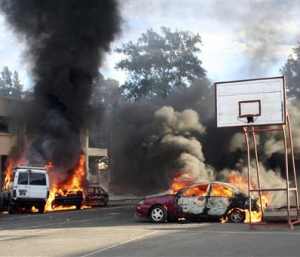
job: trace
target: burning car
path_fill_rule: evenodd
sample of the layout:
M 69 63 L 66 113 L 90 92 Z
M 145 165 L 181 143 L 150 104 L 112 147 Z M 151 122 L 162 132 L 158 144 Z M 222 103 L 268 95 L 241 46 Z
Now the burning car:
M 228 183 L 218 182 L 213 182 L 209 183 L 202 183 L 196 184 L 183 188 L 174 194 L 166 194 L 147 197 L 136 206 L 136 216 L 139 217 L 149 218 L 152 222 L 157 223 L 168 221 L 174 221 L 180 218 L 184 218 L 188 220 L 199 220 L 202 218 L 222 219 L 223 218 L 228 219 L 229 222 L 240 223 L 244 221 L 246 217 L 246 212 L 249 205 L 249 197 L 243 193 L 236 187 Z M 257 199 L 251 201 L 253 211 L 258 210 Z
M 54 209 L 58 207 L 59 206 L 65 206 L 63 207 L 70 206 L 76 206 L 76 209 L 80 209 L 82 205 L 83 201 L 83 195 L 82 191 L 69 191 L 67 192 L 57 192 L 55 195 L 55 197 L 51 204 L 52 209 Z

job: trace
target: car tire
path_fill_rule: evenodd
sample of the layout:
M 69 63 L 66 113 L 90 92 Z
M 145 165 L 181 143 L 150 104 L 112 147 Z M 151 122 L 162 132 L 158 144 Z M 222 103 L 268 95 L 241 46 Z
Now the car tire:
M 77 210 L 80 210 L 81 208 L 81 204 L 77 204 L 76 207 Z
M 228 213 L 227 218 L 228 216 L 228 221 L 232 223 L 240 223 L 244 222 L 245 218 L 245 212 L 241 210 L 237 209 L 233 209 Z
M 108 200 L 106 200 L 104 201 L 102 206 L 105 207 L 108 205 Z
M 11 214 L 16 214 L 17 213 L 17 209 L 15 205 L 9 204 L 8 207 L 8 213 Z
M 163 206 L 159 205 L 155 205 L 150 211 L 150 212 L 149 216 L 152 222 L 156 223 L 160 223 L 165 222 L 167 217 L 167 213 L 166 209 Z

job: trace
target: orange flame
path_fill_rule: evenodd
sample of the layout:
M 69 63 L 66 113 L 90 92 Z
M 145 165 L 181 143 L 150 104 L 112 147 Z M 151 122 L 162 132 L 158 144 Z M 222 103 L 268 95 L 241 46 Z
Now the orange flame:
M 52 203 L 54 200 L 56 195 L 65 196 L 71 193 L 81 192 L 84 193 L 85 189 L 86 178 L 85 157 L 82 153 L 76 166 L 71 173 L 72 175 L 63 183 L 55 183 L 55 180 L 51 181 L 51 177 L 53 176 L 51 171 L 55 169 L 54 165 L 50 162 L 46 165 L 50 178 L 51 183 L 49 196 L 44 210 L 49 211 L 73 209 L 77 208 L 75 207 L 77 206 L 53 206 Z
M 11 159 L 9 159 L 8 162 L 8 164 L 6 168 L 4 173 L 5 175 L 3 185 L 3 191 L 5 191 L 9 190 L 10 183 L 12 182 L 13 176 L 14 161 Z
M 16 166 L 25 164 L 27 162 L 22 158 L 17 161 L 11 158 L 9 160 L 8 158 L 8 163 L 6 168 L 4 172 L 4 176 L 3 187 L 2 186 L 3 191 L 8 191 L 10 189 L 10 185 L 13 181 L 13 171 Z
M 263 214 L 263 210 L 267 207 L 269 202 L 270 202 L 270 194 L 267 192 L 262 192 L 261 195 L 261 203 L 258 197 L 258 199 L 257 203 L 259 207 L 260 211 L 252 211 L 249 214 L 249 210 L 244 210 L 246 215 L 245 222 L 245 223 L 249 223 L 251 217 L 251 222 L 253 223 L 257 223 L 262 221 Z M 244 176 L 242 176 L 239 172 L 233 171 L 231 171 L 227 177 L 228 182 L 234 185 L 244 192 L 247 192 L 248 188 L 248 179 Z M 256 184 L 252 182 L 254 181 L 250 181 L 250 189 L 256 189 Z
M 183 188 L 184 188 L 191 185 L 195 182 L 193 177 L 190 174 L 186 173 L 177 173 L 171 183 L 170 189 L 173 194 L 174 192 L 174 194 Z

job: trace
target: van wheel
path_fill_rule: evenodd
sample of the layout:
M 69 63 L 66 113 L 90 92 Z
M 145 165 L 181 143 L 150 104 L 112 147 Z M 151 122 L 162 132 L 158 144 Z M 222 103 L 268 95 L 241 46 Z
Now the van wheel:
M 39 205 L 38 210 L 38 212 L 42 214 L 43 213 L 45 212 L 45 204 L 41 204 L 43 205 Z
M 16 210 L 17 210 L 15 205 L 13 205 L 9 204 L 8 207 L 8 213 L 11 214 L 16 214 Z

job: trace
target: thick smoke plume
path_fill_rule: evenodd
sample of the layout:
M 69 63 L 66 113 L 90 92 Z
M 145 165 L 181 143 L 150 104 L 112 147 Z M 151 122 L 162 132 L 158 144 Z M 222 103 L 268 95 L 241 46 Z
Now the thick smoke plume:
M 206 165 L 205 153 L 203 151 L 203 141 L 207 136 L 208 132 L 202 122 L 209 120 L 213 113 L 213 96 L 207 80 L 195 81 L 191 87 L 175 93 L 171 95 L 166 99 L 153 99 L 151 102 L 147 101 L 142 101 L 134 103 L 120 103 L 116 106 L 113 117 L 112 135 L 112 150 L 113 168 L 111 178 L 111 190 L 118 192 L 127 192 L 143 194 L 146 193 L 153 193 L 169 189 L 170 183 L 174 176 L 182 172 L 186 172 L 191 176 L 200 180 L 207 180 L 213 176 L 213 169 Z
M 34 134 L 32 145 L 28 157 L 31 162 L 44 162 L 50 160 L 58 167 L 65 170 L 73 166 L 78 159 L 81 150 L 80 139 L 80 134 L 88 118 L 89 104 L 93 81 L 97 74 L 104 52 L 108 50 L 110 43 L 114 38 L 119 29 L 119 17 L 117 5 L 117 1 L 111 0 L 91 0 L 87 1 L 69 0 L 64 1 L 58 0 L 1 0 L 0 6 L 8 22 L 21 39 L 24 39 L 27 44 L 27 60 L 30 60 L 34 85 L 34 107 L 30 114 L 27 127 L 29 132 Z
M 300 120 L 299 116 L 300 108 L 300 104 L 294 100 L 288 103 L 288 108 L 290 119 L 291 125 L 293 129 L 293 136 L 294 150 L 296 157 L 296 159 L 300 159 L 300 130 L 298 129 L 300 126 Z M 264 144 L 264 150 L 266 153 L 268 157 L 270 157 L 274 154 L 278 153 L 283 154 L 284 152 L 284 145 L 281 134 L 279 133 L 271 134 L 266 140 Z

